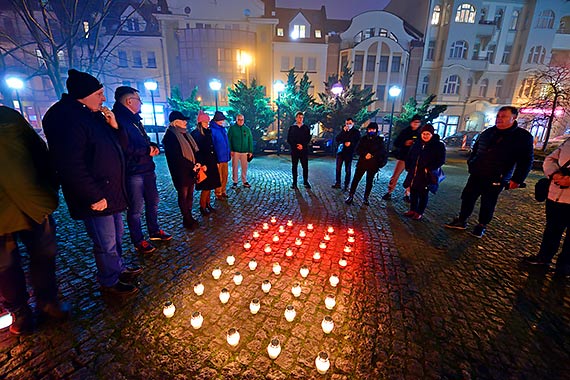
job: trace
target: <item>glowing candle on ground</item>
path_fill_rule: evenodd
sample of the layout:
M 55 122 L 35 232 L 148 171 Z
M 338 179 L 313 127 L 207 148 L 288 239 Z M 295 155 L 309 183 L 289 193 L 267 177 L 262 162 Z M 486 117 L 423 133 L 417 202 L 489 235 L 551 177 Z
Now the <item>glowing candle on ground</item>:
M 230 294 L 228 289 L 227 288 L 223 288 L 220 292 L 219 297 L 220 301 L 224 304 L 225 304 L 229 301 L 230 297 Z
M 245 241 L 243 246 L 245 250 L 249 250 L 251 247 L 251 242 L 248 240 Z
M 327 232 L 330 234 L 334 234 L 334 228 L 331 226 L 330 225 L 327 229 Z
M 262 228 L 263 231 L 266 232 L 269 230 L 269 224 L 267 223 L 263 223 Z
M 321 259 L 321 255 L 319 251 L 315 251 L 313 255 L 313 260 L 315 261 L 319 261 Z
M 243 280 L 243 276 L 240 272 L 236 272 L 234 275 L 233 280 L 236 286 L 237 285 L 241 285 L 241 284 Z
M 216 280 L 218 280 L 220 277 L 222 273 L 221 269 L 218 267 L 216 267 L 212 272 L 212 277 Z
M 343 251 L 345 253 L 350 253 L 352 252 L 352 248 L 348 245 L 345 245 Z
M 295 318 L 296 317 L 296 313 L 295 309 L 293 305 L 287 305 L 287 306 L 284 313 L 285 318 L 288 322 L 292 322 Z
M 252 235 L 254 239 L 259 239 L 260 235 L 259 231 L 255 230 Z
M 257 268 L 257 263 L 255 259 L 253 257 L 249 262 L 248 264 L 249 268 L 249 269 L 253 271 L 254 270 Z
M 323 239 L 326 241 L 330 241 L 331 239 L 330 235 L 328 233 L 326 234 L 325 234 Z
M 332 317 L 328 316 L 325 316 L 321 324 L 322 329 L 325 334 L 329 334 L 334 328 L 334 323 Z
M 329 281 L 332 287 L 336 287 L 338 285 L 339 281 L 339 277 L 335 274 L 334 274 L 330 276 Z
M 302 245 L 302 241 L 301 238 L 296 238 L 295 243 L 296 246 L 300 246 Z
M 325 374 L 328 370 L 330 367 L 330 363 L 329 359 L 328 354 L 324 352 L 320 352 L 315 360 L 315 362 L 316 368 L 319 374 Z
M 302 287 L 301 289 L 300 283 L 296 282 L 292 287 L 291 291 L 295 298 L 300 296 L 302 292 Z
M 199 296 L 203 295 L 205 288 L 203 284 L 202 283 L 198 283 L 194 285 L 194 290 L 195 294 Z
M 309 231 L 313 231 L 314 229 L 314 227 L 312 223 L 308 223 L 310 224 L 307 224 L 307 230 Z
M 285 231 L 285 226 L 281 225 L 282 226 L 279 226 L 278 232 L 280 233 L 284 233 Z
M 326 249 L 327 245 L 325 241 L 321 241 L 319 244 L 319 248 L 322 249 Z
M 203 318 L 201 314 L 202 313 L 195 311 L 197 312 L 193 312 L 191 318 L 191 325 L 194 329 L 198 329 L 202 326 L 203 322 Z
M 265 244 L 264 248 L 264 252 L 267 254 L 271 253 L 272 251 L 270 244 Z
M 300 238 L 304 238 L 306 237 L 306 233 L 305 230 L 300 230 L 299 232 L 299 236 Z
M 281 267 L 279 263 L 278 262 L 274 262 L 276 263 L 273 263 L 273 267 L 272 268 L 273 272 L 275 275 L 279 275 L 281 272 Z
M 271 217 L 270 222 L 273 224 L 275 224 L 277 221 L 276 217 Z
M 301 276 L 304 278 L 306 278 L 308 276 L 309 272 L 309 268 L 305 266 L 302 266 L 299 271 Z
M 330 310 L 331 310 L 335 307 L 336 303 L 336 300 L 334 295 L 328 295 L 325 299 L 325 307 Z
M 339 260 L 339 265 L 341 268 L 345 268 L 347 265 L 347 259 L 343 257 L 342 256 Z
M 235 257 L 232 255 L 228 255 L 230 256 L 227 256 L 226 260 L 227 264 L 231 266 L 234 265 L 235 261 Z
M 250 303 L 249 309 L 250 309 L 251 314 L 255 314 L 254 315 L 258 313 L 260 309 L 260 301 L 258 298 L 254 298 Z
M 230 346 L 234 347 L 238 345 L 239 344 L 240 336 L 240 335 L 237 329 L 235 328 L 230 328 L 227 333 L 227 341 Z
M 288 220 L 286 224 L 288 227 L 292 227 L 293 226 L 293 222 L 292 220 Z
M 270 342 L 267 348 L 267 350 L 268 354 L 271 359 L 274 359 L 278 357 L 281 351 L 281 348 L 279 339 L 275 338 L 270 341 Z
M 288 257 L 292 257 L 294 254 L 293 250 L 291 248 L 287 248 L 285 255 Z
M 176 310 L 175 306 L 174 305 L 171 301 L 166 301 L 163 308 L 163 313 L 166 318 L 172 318 Z
M 348 228 L 348 232 L 347 230 L 348 235 L 354 235 L 355 233 L 354 229 L 352 228 Z
M 264 280 L 262 283 L 261 287 L 263 292 L 268 294 L 271 288 L 271 284 L 269 280 Z
M 349 236 L 347 239 L 348 243 L 353 244 L 355 243 L 355 237 L 353 236 Z
M 279 241 L 279 237 L 276 233 L 275 235 L 273 235 L 272 240 L 273 242 L 277 242 Z

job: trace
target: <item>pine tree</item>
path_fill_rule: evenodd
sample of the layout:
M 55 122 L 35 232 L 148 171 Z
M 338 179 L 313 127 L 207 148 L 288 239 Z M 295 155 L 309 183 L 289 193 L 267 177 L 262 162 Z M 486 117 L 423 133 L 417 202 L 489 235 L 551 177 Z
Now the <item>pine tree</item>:
M 168 103 L 171 109 L 182 112 L 185 116 L 189 117 L 189 125 L 193 125 L 196 124 L 197 117 L 200 110 L 201 109 L 199 100 L 197 100 L 197 87 L 193 88 L 191 95 L 187 99 L 183 99 L 180 91 L 178 87 L 174 87 L 171 92 L 171 96 L 168 100 Z
M 430 123 L 447 109 L 447 105 L 432 105 L 431 103 L 437 96 L 431 93 L 419 106 L 416 99 L 412 97 L 403 105 L 400 115 L 394 117 L 394 123 L 395 127 L 392 135 L 392 139 L 400 133 L 400 131 L 409 125 L 411 120 L 414 115 L 419 115 L 422 119 L 422 123 Z

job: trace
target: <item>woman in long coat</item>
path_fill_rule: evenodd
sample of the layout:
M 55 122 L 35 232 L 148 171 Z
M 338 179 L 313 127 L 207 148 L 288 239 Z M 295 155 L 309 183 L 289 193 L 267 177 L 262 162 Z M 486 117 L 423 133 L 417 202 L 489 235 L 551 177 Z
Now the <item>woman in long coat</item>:
M 433 173 L 445 163 L 445 146 L 440 140 L 439 135 L 434 134 L 434 127 L 430 124 L 426 124 L 421 130 L 419 139 L 413 145 L 406 159 L 406 171 L 408 172 L 404 183 L 405 188 L 410 188 L 410 210 L 403 215 L 410 217 L 415 220 L 420 220 L 427 206 L 429 195 L 429 186 L 438 184 L 433 181 L 437 181 Z
M 196 184 L 196 189 L 201 191 L 200 198 L 200 214 L 207 215 L 216 211 L 210 204 L 211 190 L 220 187 L 221 183 L 218 168 L 218 161 L 213 142 L 212 133 L 209 127 L 209 116 L 201 111 L 198 117 L 198 122 L 197 126 L 191 133 L 198 146 L 199 149 L 196 155 L 197 160 L 202 166 L 201 170 L 206 174 L 206 178 Z

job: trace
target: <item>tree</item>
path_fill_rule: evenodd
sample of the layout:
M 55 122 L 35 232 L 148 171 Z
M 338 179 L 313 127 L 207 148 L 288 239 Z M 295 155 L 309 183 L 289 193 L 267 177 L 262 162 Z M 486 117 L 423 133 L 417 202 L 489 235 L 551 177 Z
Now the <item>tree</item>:
M 546 124 L 544 131 L 544 137 L 542 150 L 546 151 L 553 127 L 555 121 L 559 121 L 563 118 L 565 114 L 564 110 L 570 109 L 570 67 L 562 65 L 558 66 L 554 65 L 549 65 L 534 72 L 534 75 L 530 78 L 530 82 L 534 84 L 534 90 L 530 95 L 530 100 L 523 105 L 524 108 L 528 108 L 533 110 L 531 122 L 542 125 Z M 523 117 L 522 124 L 525 122 Z
M 354 73 L 345 65 L 341 76 L 335 75 L 331 75 L 325 83 L 325 92 L 318 94 L 321 101 L 324 107 L 324 115 L 323 124 L 336 135 L 344 124 L 347 117 L 352 117 L 356 125 L 361 125 L 376 116 L 378 110 L 368 111 L 368 106 L 374 103 L 374 93 L 369 89 L 361 90 L 351 85 L 351 80 Z M 340 83 L 343 88 L 343 92 L 338 96 L 332 93 L 331 89 L 335 83 Z
M 269 104 L 269 98 L 264 96 L 265 90 L 264 86 L 257 85 L 256 79 L 253 79 L 249 86 L 241 80 L 234 84 L 234 88 L 228 88 L 228 101 L 231 108 L 228 112 L 229 116 L 235 119 L 238 114 L 242 114 L 244 116 L 246 123 L 252 131 L 254 141 L 259 141 L 261 137 L 268 127 L 275 119 L 275 113 Z
M 191 94 L 188 98 L 184 99 L 182 98 L 181 93 L 178 87 L 174 87 L 171 92 L 171 96 L 168 100 L 168 103 L 171 109 L 176 110 L 182 112 L 185 116 L 189 117 L 189 124 L 195 123 L 197 119 L 198 114 L 201 108 L 199 99 L 197 101 L 197 96 L 198 88 L 196 87 L 192 90 Z
M 394 122 L 395 128 L 393 135 L 398 135 L 402 129 L 408 126 L 411 120 L 414 115 L 419 115 L 424 123 L 430 123 L 447 109 L 447 105 L 431 105 L 432 102 L 437 96 L 431 93 L 419 106 L 416 99 L 412 97 L 403 105 L 400 115 L 394 117 Z

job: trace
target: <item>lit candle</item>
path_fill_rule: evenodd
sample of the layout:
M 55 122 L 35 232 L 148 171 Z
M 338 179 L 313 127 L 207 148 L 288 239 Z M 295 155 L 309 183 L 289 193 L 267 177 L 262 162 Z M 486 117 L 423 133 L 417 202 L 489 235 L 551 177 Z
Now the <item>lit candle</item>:
M 285 318 L 288 322 L 292 322 L 295 319 L 296 313 L 295 309 L 293 305 L 287 305 L 287 306 L 284 313 Z
M 339 260 L 339 265 L 341 268 L 345 268 L 347 265 L 347 259 L 343 257 L 342 256 Z
M 255 239 L 259 239 L 260 235 L 259 231 L 255 230 L 253 233 L 253 238 Z
M 299 271 L 301 276 L 304 278 L 306 278 L 308 276 L 309 272 L 309 268 L 305 266 L 302 266 Z
M 302 291 L 300 284 L 301 283 L 296 282 L 292 287 L 291 291 L 294 296 L 294 297 L 298 297 L 301 295 Z
M 327 232 L 324 236 L 324 240 L 326 241 L 330 241 L 330 239 L 331 239 L 329 234 Z
M 295 243 L 296 246 L 300 246 L 302 245 L 302 241 L 301 238 L 296 238 Z
M 331 226 L 330 225 L 327 229 L 327 232 L 330 234 L 334 234 L 334 228 Z
M 194 329 L 198 329 L 202 326 L 203 322 L 203 318 L 200 312 L 196 311 L 197 312 L 193 312 L 191 318 L 191 325 Z
M 240 336 L 240 335 L 237 329 L 235 328 L 230 328 L 227 333 L 227 341 L 230 346 L 234 347 L 238 345 L 239 344 Z
M 218 267 L 217 267 L 212 271 L 212 275 L 215 280 L 218 280 L 220 277 L 222 273 L 221 269 Z
M 269 280 L 264 280 L 262 283 L 261 288 L 264 293 L 269 293 L 269 292 L 271 288 L 271 284 Z
M 351 235 L 352 236 L 349 236 L 347 240 L 349 242 L 347 243 L 354 244 L 355 242 L 355 237 Z
M 334 274 L 330 276 L 329 281 L 332 287 L 336 287 L 338 285 L 339 281 L 339 277 L 335 274 Z
M 234 275 L 233 280 L 236 286 L 237 285 L 241 285 L 241 284 L 243 280 L 243 276 L 240 272 L 236 272 Z
M 274 234 L 272 238 L 273 243 L 274 242 L 278 242 L 279 240 L 279 236 L 276 234 Z
M 354 229 L 352 228 L 348 228 L 348 232 L 347 230 L 348 235 L 354 235 L 355 233 Z
M 266 232 L 269 230 L 269 224 L 267 223 L 263 223 L 262 228 L 263 231 Z
M 257 263 L 255 259 L 253 257 L 249 262 L 248 264 L 249 268 L 249 269 L 253 271 L 254 270 L 257 268 Z
M 271 217 L 270 221 L 273 225 L 274 224 L 277 222 L 276 217 L 272 216 L 274 217 Z
M 315 360 L 315 362 L 316 368 L 319 374 L 325 374 L 328 370 L 330 367 L 330 363 L 328 354 L 324 352 L 320 352 Z
M 163 313 L 167 319 L 173 317 L 174 314 L 176 309 L 174 305 L 171 301 L 166 301 L 163 308 Z
M 336 303 L 335 296 L 333 295 L 327 295 L 327 296 L 325 299 L 325 307 L 330 310 L 331 310 L 335 307 Z
M 321 241 L 319 244 L 319 248 L 321 249 L 325 249 L 327 246 L 326 242 L 325 241 Z
M 273 263 L 273 265 L 272 269 L 274 274 L 279 275 L 281 272 L 281 267 L 279 263 L 278 262 L 274 262 L 276 263 Z
M 287 257 L 292 257 L 294 254 L 293 250 L 291 248 L 287 248 L 286 253 L 285 253 Z
M 249 250 L 251 247 L 251 242 L 248 240 L 246 240 L 243 245 L 243 246 L 245 250 Z
M 230 256 L 227 256 L 226 260 L 227 264 L 231 266 L 234 265 L 235 261 L 235 257 L 232 255 L 228 255 Z
M 288 220 L 286 224 L 288 227 L 292 227 L 293 226 L 293 222 L 292 220 Z
M 307 226 L 307 230 L 309 231 L 313 231 L 314 229 L 314 227 L 312 223 L 308 223 Z
M 264 248 L 264 252 L 267 254 L 271 253 L 272 251 L 270 244 L 265 244 Z
M 345 245 L 343 251 L 345 253 L 350 253 L 352 252 L 352 248 L 348 245 Z
M 267 350 L 268 354 L 271 359 L 274 359 L 278 357 L 281 351 L 281 348 L 279 339 L 275 338 L 270 341 L 270 342 L 267 348 Z
M 254 298 L 250 303 L 249 307 L 251 314 L 257 314 L 260 309 L 260 301 L 258 298 Z
M 306 233 L 305 230 L 300 230 L 299 232 L 299 236 L 300 238 L 304 238 L 306 237 Z
M 282 226 L 279 226 L 278 232 L 280 233 L 284 233 L 285 231 L 285 226 L 281 225 Z
M 321 324 L 322 329 L 325 334 L 329 334 L 334 328 L 334 324 L 333 320 L 331 316 L 325 316 Z
M 202 283 L 198 283 L 194 285 L 194 290 L 195 294 L 199 296 L 203 295 L 205 288 L 203 284 Z
M 315 251 L 313 255 L 313 260 L 315 261 L 319 261 L 321 258 L 320 252 L 319 251 Z
M 220 292 L 219 297 L 220 301 L 224 304 L 225 304 L 229 301 L 230 297 L 230 294 L 227 288 L 223 288 Z

